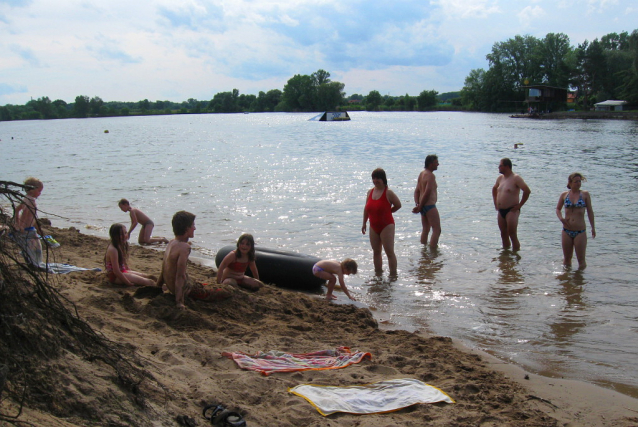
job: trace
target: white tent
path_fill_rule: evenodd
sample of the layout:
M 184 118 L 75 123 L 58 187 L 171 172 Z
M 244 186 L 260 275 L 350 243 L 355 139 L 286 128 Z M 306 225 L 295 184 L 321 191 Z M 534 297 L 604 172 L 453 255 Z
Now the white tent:
M 623 111 L 623 106 L 627 104 L 627 101 L 617 100 L 609 100 L 602 102 L 595 104 L 595 111 Z

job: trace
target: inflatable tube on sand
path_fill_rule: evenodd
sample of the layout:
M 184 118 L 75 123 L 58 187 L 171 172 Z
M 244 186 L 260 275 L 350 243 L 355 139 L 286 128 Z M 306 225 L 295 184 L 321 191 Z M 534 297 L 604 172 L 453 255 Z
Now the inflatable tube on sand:
M 308 255 L 287 251 L 256 247 L 255 260 L 261 281 L 282 287 L 306 291 L 311 291 L 318 290 L 326 281 L 313 275 L 312 268 L 316 262 L 320 261 L 320 258 Z M 215 259 L 216 266 L 219 267 L 225 256 L 232 251 L 236 249 L 236 245 L 229 245 L 220 249 L 217 253 Z M 246 275 L 253 276 L 249 269 L 247 269 Z

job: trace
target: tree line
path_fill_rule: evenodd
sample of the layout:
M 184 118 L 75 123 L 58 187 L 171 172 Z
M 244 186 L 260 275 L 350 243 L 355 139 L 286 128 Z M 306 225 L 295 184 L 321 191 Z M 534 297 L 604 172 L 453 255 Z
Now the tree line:
M 633 105 L 638 105 L 638 30 L 634 30 L 630 35 L 626 32 L 607 34 L 590 42 L 586 40 L 575 47 L 571 46 L 568 35 L 551 33 L 541 39 L 528 35 L 518 35 L 503 42 L 495 43 L 486 58 L 489 64 L 489 70 L 479 69 L 472 70 L 466 78 L 461 94 L 461 103 L 466 108 L 479 111 L 511 111 L 513 106 L 525 99 L 525 86 L 541 84 L 570 90 L 575 93 L 578 108 L 588 110 L 594 103 L 611 99 L 624 100 Z
M 397 97 L 383 96 L 377 91 L 372 91 L 366 96 L 355 94 L 346 99 L 343 83 L 331 80 L 329 72 L 321 69 L 310 75 L 296 75 L 288 80 L 283 90 L 273 89 L 267 92 L 260 91 L 258 95 L 240 94 L 237 89 L 227 92 L 216 93 L 210 101 L 201 101 L 192 98 L 182 102 L 177 102 L 157 100 L 153 102 L 146 99 L 135 102 L 106 102 L 97 96 L 90 98 L 84 95 L 77 96 L 72 104 L 59 99 L 52 101 L 46 96 L 28 102 L 24 105 L 6 105 L 0 108 L 0 121 L 124 116 L 135 115 L 152 115 L 256 112 L 314 112 L 344 109 L 357 110 L 400 110 L 409 111 L 430 109 L 436 105 L 438 92 L 434 91 L 424 91 L 417 97 L 403 96 Z

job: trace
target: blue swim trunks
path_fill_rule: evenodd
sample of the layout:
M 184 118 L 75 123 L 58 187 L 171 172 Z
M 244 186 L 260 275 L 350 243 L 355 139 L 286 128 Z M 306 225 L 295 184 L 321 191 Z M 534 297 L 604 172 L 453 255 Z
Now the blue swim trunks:
M 434 204 L 432 205 L 427 205 L 423 206 L 423 207 L 420 213 L 423 215 L 424 215 L 430 210 L 436 207 L 436 205 Z

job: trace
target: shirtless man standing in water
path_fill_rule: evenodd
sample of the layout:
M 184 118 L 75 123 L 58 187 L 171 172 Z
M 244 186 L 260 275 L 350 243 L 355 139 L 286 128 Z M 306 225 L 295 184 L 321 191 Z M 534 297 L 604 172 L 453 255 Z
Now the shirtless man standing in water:
M 431 228 L 432 234 L 430 241 L 430 247 L 433 249 L 437 247 L 441 231 L 440 219 L 438 210 L 436 206 L 437 198 L 437 185 L 435 176 L 433 172 L 438 169 L 439 164 L 437 156 L 432 154 L 427 156 L 425 160 L 425 169 L 420 174 L 417 181 L 417 185 L 414 192 L 415 208 L 413 208 L 413 213 L 421 213 L 422 230 L 420 242 L 427 245 L 428 235 Z
M 512 172 L 512 162 L 509 158 L 504 158 L 500 161 L 499 168 L 500 175 L 497 179 L 492 191 L 494 205 L 497 212 L 497 218 L 502 240 L 503 248 L 511 248 L 515 251 L 520 250 L 520 243 L 517 236 L 517 229 L 520 212 L 521 207 L 525 204 L 529 197 L 531 190 L 520 176 Z M 523 191 L 523 196 L 519 200 L 520 191 Z

